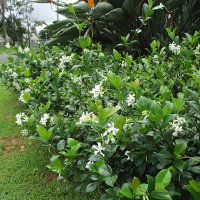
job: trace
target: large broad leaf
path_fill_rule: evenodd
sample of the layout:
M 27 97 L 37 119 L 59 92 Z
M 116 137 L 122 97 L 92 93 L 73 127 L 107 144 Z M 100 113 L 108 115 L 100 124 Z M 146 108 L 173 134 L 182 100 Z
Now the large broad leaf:
M 121 190 L 120 189 L 120 193 L 127 197 L 127 198 L 132 199 L 133 197 L 132 191 L 131 190 L 128 184 L 124 184 Z
M 169 169 L 164 169 L 160 171 L 157 175 L 155 181 L 155 189 L 156 191 L 160 191 L 160 187 L 161 185 L 165 188 L 166 187 L 170 184 L 171 180 L 171 174 Z
M 160 200 L 172 200 L 172 199 L 169 193 L 159 192 L 153 192 L 151 195 L 152 198 Z
M 179 155 L 180 155 L 184 154 L 187 147 L 187 142 L 183 139 L 177 139 L 175 140 L 176 146 L 175 144 L 174 154 Z
M 86 15 L 86 14 L 89 10 L 88 3 L 84 2 L 79 2 L 81 3 L 73 4 L 73 7 L 76 14 L 76 16 L 84 18 Z M 65 16 L 69 16 L 69 12 L 70 14 L 68 7 L 66 7 L 64 8 L 58 9 L 57 12 L 62 15 Z M 73 15 L 72 13 L 71 15 Z
M 64 36 L 56 38 L 51 41 L 46 45 L 50 46 L 57 45 L 58 43 L 62 44 L 66 44 L 66 41 L 74 39 L 78 37 L 78 30 L 74 25 L 73 28 L 69 29 L 66 31 L 65 30 L 65 35 L 63 34 Z
M 78 36 L 78 30 L 76 26 L 77 25 L 73 25 L 67 28 L 56 36 L 58 37 L 62 37 L 67 36 L 67 35 L 72 37 L 73 38 L 75 37 L 73 36 Z
M 94 183 L 89 183 L 91 184 L 87 185 L 86 190 L 86 192 L 93 192 L 97 187 L 97 183 L 96 182 Z
M 105 20 L 109 22 L 110 21 L 118 21 L 116 22 L 123 21 L 127 21 L 128 18 L 127 17 L 122 8 L 119 8 L 115 9 L 106 14 L 99 19 Z
M 48 141 L 50 138 L 52 134 L 52 131 L 48 130 L 50 131 L 48 131 L 43 127 L 39 125 L 37 125 L 37 131 L 40 137 L 45 140 Z
M 105 118 L 109 118 L 110 117 L 119 110 L 120 110 L 120 107 L 112 107 L 107 110 L 105 110 L 104 117 Z
M 115 8 L 110 4 L 105 2 L 101 2 L 97 4 L 98 5 L 94 7 L 89 14 L 96 17 L 102 16 L 109 12 L 113 10 Z
M 111 176 L 107 177 L 104 179 L 106 184 L 112 187 L 113 187 L 118 177 L 118 175 L 113 175 L 115 176 Z
M 122 8 L 128 15 L 128 16 L 132 18 L 132 16 L 136 13 L 134 12 L 136 8 L 136 4 L 134 3 L 137 1 L 129 0 L 125 0 L 122 6 Z
M 45 27 L 45 29 L 54 31 L 59 30 L 62 28 L 62 29 L 68 24 L 71 22 L 75 22 L 75 19 L 67 18 L 68 19 L 53 22 L 53 23 Z

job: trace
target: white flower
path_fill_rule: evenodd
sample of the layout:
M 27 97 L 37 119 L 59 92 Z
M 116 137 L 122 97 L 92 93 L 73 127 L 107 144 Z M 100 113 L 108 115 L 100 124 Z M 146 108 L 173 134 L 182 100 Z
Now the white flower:
M 182 124 L 186 123 L 186 122 L 185 118 L 181 117 L 178 117 L 177 115 L 177 120 L 176 120 L 178 124 L 178 125 L 182 125 Z
M 18 51 L 19 53 L 23 53 L 23 49 L 20 47 L 19 46 Z
M 21 126 L 22 126 L 22 123 L 25 122 L 26 122 L 27 118 L 28 117 L 24 114 L 26 113 L 18 113 L 16 116 L 16 120 L 17 118 L 16 123 Z
M 19 75 L 15 72 L 13 72 L 12 75 L 15 80 Z
M 9 49 L 11 47 L 9 43 L 6 43 L 5 47 Z
M 98 154 L 98 153 L 102 155 L 104 157 L 105 156 L 102 151 L 106 150 L 105 149 L 104 146 L 103 148 L 100 142 L 98 142 L 97 145 L 93 145 L 92 148 L 95 149 L 94 154 Z
M 158 59 L 158 55 L 154 55 L 154 58 L 157 59 Z
M 95 121 L 95 117 L 96 117 L 94 113 L 93 112 L 87 113 L 89 112 L 84 113 L 86 112 L 83 112 L 81 117 L 80 118 L 78 123 L 76 124 L 80 125 L 85 122 L 94 122 Z
M 91 89 L 93 90 L 89 92 L 93 94 L 93 98 L 95 98 L 95 99 L 99 96 L 103 96 L 104 92 L 103 93 L 103 88 L 101 84 L 101 82 L 99 85 L 95 85 L 95 88 Z
M 113 135 L 115 136 L 116 135 L 116 131 L 117 132 L 120 130 L 114 127 L 114 122 L 111 123 L 108 123 L 108 127 L 109 127 L 107 131 Z
M 29 119 L 26 115 L 24 116 L 22 121 L 24 122 L 28 122 L 28 118 Z
M 21 132 L 22 135 L 24 136 L 28 136 L 28 129 L 23 129 Z
M 48 58 L 47 60 L 48 62 L 52 62 L 52 58 Z
M 72 56 L 62 56 L 62 58 L 60 58 L 60 62 L 63 63 L 70 62 L 72 59 L 74 54 L 70 55 Z
M 194 51 L 195 55 L 200 55 L 200 44 L 198 44 L 198 45 Z
M 39 63 L 43 66 L 47 65 L 46 64 L 46 62 L 47 61 L 43 60 Z
M 134 106 L 135 102 L 135 94 L 130 95 L 132 94 L 129 94 L 129 95 L 126 100 L 126 101 L 128 104 L 128 106 Z
M 187 122 L 186 121 L 185 119 L 181 117 L 177 117 L 177 119 L 175 120 L 172 121 L 174 122 L 169 122 L 170 126 L 171 124 L 171 129 L 174 129 L 173 135 L 175 138 L 178 134 L 178 132 L 182 132 L 183 130 L 182 126 L 181 125 Z
M 132 128 L 133 127 L 133 123 L 126 123 L 123 127 L 124 130 L 126 131 Z
M 49 118 L 49 114 L 46 113 L 42 116 L 44 117 L 41 117 L 40 123 L 45 126 L 46 126 L 47 121 L 50 117 Z
M 169 48 L 175 55 L 179 55 L 180 53 L 181 46 L 180 45 L 176 45 L 173 41 L 173 43 L 169 44 Z
M 121 67 L 126 67 L 126 62 L 123 60 L 121 64 Z
M 75 76 L 71 75 L 71 79 L 73 83 L 81 84 L 82 82 L 82 77 L 80 76 Z
M 28 53 L 30 50 L 27 46 L 24 50 L 25 53 Z
M 163 9 L 165 7 L 161 2 L 160 5 L 157 6 L 152 9 L 154 10 Z
M 21 88 L 18 83 L 14 82 L 13 81 L 13 85 L 19 92 L 21 89 Z
M 89 161 L 88 163 L 87 161 L 86 168 L 90 170 L 90 165 L 94 164 L 94 162 Z

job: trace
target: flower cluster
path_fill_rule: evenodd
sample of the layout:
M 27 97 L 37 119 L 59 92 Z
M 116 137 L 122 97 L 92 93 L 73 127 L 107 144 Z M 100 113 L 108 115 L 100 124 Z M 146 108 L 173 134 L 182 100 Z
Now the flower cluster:
M 18 113 L 16 116 L 16 120 L 17 118 L 16 123 L 21 126 L 23 125 L 23 122 L 28 122 L 28 117 L 24 114 L 26 113 Z
M 10 48 L 11 48 L 10 44 L 8 43 L 6 43 L 5 47 L 9 49 Z
M 175 120 L 172 121 L 174 122 L 170 122 L 171 128 L 172 129 L 176 130 L 173 132 L 173 136 L 175 137 L 179 134 L 177 133 L 180 132 L 183 130 L 181 125 L 187 122 L 186 121 L 185 119 L 181 117 L 177 117 L 177 119 Z
M 169 44 L 169 48 L 175 55 L 179 55 L 180 53 L 181 46 L 180 45 L 176 45 L 173 41 L 173 43 Z
M 28 136 L 28 129 L 23 129 L 21 132 L 22 135 L 24 136 Z
M 106 145 L 107 144 L 111 141 L 113 144 L 115 141 L 114 135 L 115 137 L 116 135 L 116 134 L 119 130 L 120 129 L 116 128 L 115 129 L 114 122 L 110 122 L 112 123 L 108 123 L 108 129 L 104 132 L 105 133 L 101 136 L 106 137 L 108 138 L 105 140 Z
M 97 85 L 95 85 L 95 86 L 90 93 L 93 94 L 93 98 L 97 99 L 99 96 L 103 97 L 103 93 L 104 95 L 102 84 L 101 83 Z
M 49 118 L 49 114 L 46 113 L 42 116 L 44 117 L 41 117 L 40 123 L 45 126 L 46 126 L 47 121 L 50 117 Z
M 80 118 L 78 123 L 76 124 L 79 125 L 80 125 L 84 123 L 85 122 L 95 122 L 95 118 L 96 118 L 95 114 L 93 112 L 87 113 L 89 112 L 84 113 L 86 112 L 83 112 L 81 117 Z
M 95 155 L 98 154 L 102 155 L 104 157 L 105 156 L 103 152 L 101 152 L 105 150 L 105 148 L 100 144 L 102 143 L 98 142 L 97 145 L 93 145 L 92 148 L 95 149 L 94 153 Z
M 134 106 L 135 104 L 135 94 L 129 94 L 129 95 L 126 100 L 126 101 L 128 104 L 128 106 Z
M 200 44 L 198 44 L 198 45 L 194 51 L 195 55 L 200 55 Z

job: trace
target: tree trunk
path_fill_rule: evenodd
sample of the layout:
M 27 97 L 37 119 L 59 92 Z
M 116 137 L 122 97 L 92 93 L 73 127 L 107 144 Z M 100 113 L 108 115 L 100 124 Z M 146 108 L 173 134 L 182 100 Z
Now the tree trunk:
M 7 35 L 6 28 L 5 15 L 6 1 L 7 0 L 1 0 L 2 14 L 3 27 L 4 35 L 4 39 L 5 45 L 7 42 Z

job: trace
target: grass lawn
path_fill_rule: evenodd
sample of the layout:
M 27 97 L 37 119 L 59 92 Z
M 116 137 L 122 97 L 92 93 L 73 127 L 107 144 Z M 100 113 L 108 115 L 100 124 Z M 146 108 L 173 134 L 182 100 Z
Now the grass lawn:
M 46 168 L 46 165 L 49 164 L 49 160 L 52 155 L 47 148 L 42 146 L 35 141 L 29 140 L 19 135 L 20 131 L 15 122 L 15 115 L 20 112 L 23 112 L 24 108 L 17 100 L 17 96 L 15 95 L 0 83 L 0 130 L 0 199 L 5 200 L 75 200 L 94 200 L 95 198 L 88 195 L 83 192 L 74 191 L 72 187 L 70 187 L 66 181 L 60 182 L 56 181 L 56 175 Z
M 3 46 L 1 46 L 0 49 L 0 55 L 11 55 L 15 53 L 16 51 L 12 48 L 8 49 Z

